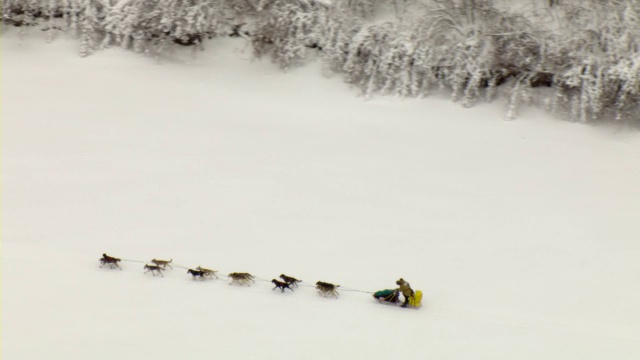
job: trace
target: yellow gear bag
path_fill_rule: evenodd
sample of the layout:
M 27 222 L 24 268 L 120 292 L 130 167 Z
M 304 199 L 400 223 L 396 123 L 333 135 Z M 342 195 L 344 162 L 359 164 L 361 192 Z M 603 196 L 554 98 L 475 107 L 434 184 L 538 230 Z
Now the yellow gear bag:
M 421 305 L 422 297 L 423 295 L 421 290 L 417 290 L 413 293 L 415 294 L 409 298 L 409 305 L 410 305 L 414 307 L 420 307 Z

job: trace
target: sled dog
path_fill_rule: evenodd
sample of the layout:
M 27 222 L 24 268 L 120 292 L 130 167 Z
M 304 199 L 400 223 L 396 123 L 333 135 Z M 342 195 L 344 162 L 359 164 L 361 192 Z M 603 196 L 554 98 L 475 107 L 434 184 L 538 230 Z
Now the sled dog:
M 103 253 L 103 256 L 99 260 L 101 263 L 100 267 L 104 267 L 103 266 L 108 264 L 110 268 L 112 268 L 116 267 L 122 270 L 122 269 L 119 265 L 119 261 L 120 263 L 121 259 L 110 256 L 109 256 L 105 253 Z
M 336 285 L 329 283 L 319 281 L 316 283 L 316 287 L 319 293 L 324 296 L 332 295 L 337 298 L 339 294 L 336 290 L 340 285 Z
M 227 276 L 232 280 L 230 284 L 236 283 L 242 285 L 250 285 L 250 281 L 255 283 L 254 278 L 254 276 L 248 273 L 239 273 L 233 272 L 235 273 L 231 273 Z
M 215 277 L 217 280 L 218 278 L 219 277 L 215 274 L 219 271 L 215 270 L 209 269 L 199 266 L 195 269 L 201 271 L 204 273 L 204 276 Z
M 205 275 L 205 272 L 201 270 L 188 269 L 187 273 L 192 275 L 194 280 L 198 275 L 201 279 L 205 280 L 204 279 Z
M 163 260 L 155 259 L 155 258 L 151 260 L 151 264 L 152 263 L 158 266 L 162 267 L 163 270 L 166 270 L 166 267 L 169 266 L 172 270 L 172 266 L 170 264 L 172 263 L 172 259 L 168 260 Z
M 147 264 L 144 266 L 145 272 L 151 272 L 153 276 L 155 276 L 157 271 L 158 275 L 165 276 L 162 274 L 162 270 L 164 270 L 161 266 L 155 265 Z
M 302 281 L 300 280 L 290 276 L 284 275 L 286 274 L 281 274 L 280 277 L 283 280 L 288 284 L 293 286 L 298 287 L 298 283 Z
M 275 283 L 275 287 L 271 290 L 276 290 L 274 289 L 278 288 L 282 291 L 280 292 L 284 292 L 285 289 L 288 289 L 292 291 L 294 290 L 290 287 L 292 285 L 286 282 L 279 281 L 276 279 L 274 279 L 271 281 L 274 285 Z

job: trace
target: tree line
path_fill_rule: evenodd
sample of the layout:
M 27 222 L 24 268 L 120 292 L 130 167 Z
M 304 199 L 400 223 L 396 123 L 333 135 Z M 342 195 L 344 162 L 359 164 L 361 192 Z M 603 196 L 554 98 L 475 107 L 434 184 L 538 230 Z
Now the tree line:
M 588 122 L 617 121 L 640 123 L 636 115 L 640 96 L 640 0 L 523 0 L 518 7 L 501 0 L 2 0 L 2 24 L 20 28 L 21 33 L 38 26 L 52 40 L 56 31 L 68 33 L 80 40 L 80 56 L 88 56 L 108 46 L 119 46 L 152 56 L 158 56 L 171 47 L 187 46 L 199 49 L 210 44 L 209 39 L 224 36 L 240 36 L 251 42 L 255 57 L 269 57 L 282 69 L 303 65 L 312 58 L 321 59 L 326 69 L 343 75 L 346 82 L 355 86 L 367 97 L 377 94 L 423 97 L 434 91 L 446 91 L 464 106 L 471 106 L 478 101 L 490 101 L 500 95 L 508 99 L 507 119 L 513 119 L 523 104 L 536 102 L 573 121 Z

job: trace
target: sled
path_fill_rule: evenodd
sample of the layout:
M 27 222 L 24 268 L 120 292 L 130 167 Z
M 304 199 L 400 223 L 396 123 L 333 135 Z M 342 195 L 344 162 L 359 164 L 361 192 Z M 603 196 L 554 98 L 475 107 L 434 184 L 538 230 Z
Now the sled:
M 379 302 L 383 304 L 390 305 L 400 306 L 402 303 L 400 300 L 400 292 L 396 289 L 384 289 L 386 290 L 381 290 L 374 293 L 373 296 Z M 409 298 L 408 306 L 406 307 L 417 309 L 421 307 L 422 295 L 422 291 L 418 290 Z
M 386 290 L 381 290 L 374 293 L 373 296 L 377 300 L 382 303 L 386 303 L 397 304 L 399 301 L 399 294 L 398 290 L 390 289 L 384 289 Z

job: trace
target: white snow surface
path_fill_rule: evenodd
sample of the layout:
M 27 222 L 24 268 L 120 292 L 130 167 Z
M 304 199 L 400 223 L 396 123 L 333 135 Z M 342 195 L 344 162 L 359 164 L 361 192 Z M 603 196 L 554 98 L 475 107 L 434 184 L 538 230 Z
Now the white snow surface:
M 242 39 L 215 40 L 196 56 L 184 48 L 158 60 L 113 47 L 83 59 L 77 55 L 79 41 L 60 38 L 49 45 L 33 34 L 21 41 L 15 29 L 5 28 L 2 37 L 2 359 L 9 359 L 392 359 L 640 359 L 640 134 L 620 127 L 595 127 L 561 121 L 542 111 L 527 108 L 515 122 L 502 121 L 506 105 L 499 101 L 466 109 L 443 98 L 409 99 L 375 97 L 367 102 L 337 77 L 325 77 L 318 62 L 283 73 L 267 60 L 250 62 L 250 50 Z M 143 272 L 143 262 L 123 261 L 123 271 L 98 268 L 102 252 L 128 260 L 172 259 L 177 265 L 211 267 L 223 273 L 250 272 L 260 278 L 251 287 L 230 285 L 224 280 L 195 281 L 179 266 L 160 277 Z M 368 292 L 392 287 L 400 276 L 424 292 L 423 307 L 418 311 L 377 304 Z M 284 272 L 312 284 L 320 280 L 365 292 L 341 290 L 338 299 L 320 297 L 312 286 L 282 294 L 266 282 Z

